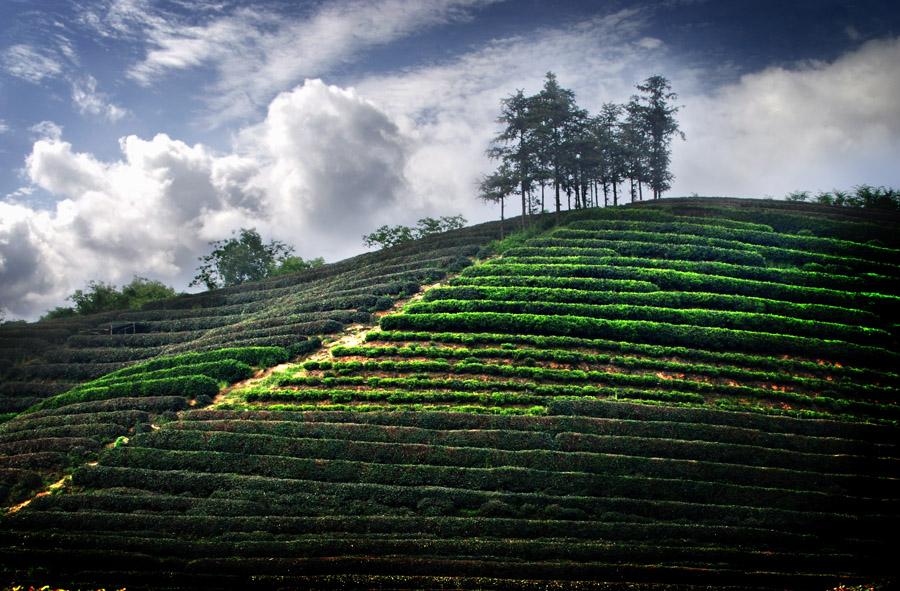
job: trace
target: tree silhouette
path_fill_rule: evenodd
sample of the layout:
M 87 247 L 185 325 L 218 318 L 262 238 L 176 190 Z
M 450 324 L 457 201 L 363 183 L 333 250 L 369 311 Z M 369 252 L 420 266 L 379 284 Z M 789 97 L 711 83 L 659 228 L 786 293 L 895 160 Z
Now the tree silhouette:
M 501 109 L 497 121 L 505 127 L 493 138 L 487 153 L 490 158 L 499 161 L 498 170 L 480 180 L 479 196 L 483 201 L 501 204 L 501 218 L 505 217 L 505 199 L 518 192 L 521 199 L 523 229 L 538 200 L 533 187 L 540 186 L 540 212 L 545 212 L 545 189 L 550 184 L 554 192 L 554 209 L 557 217 L 562 209 L 562 192 L 566 194 L 567 209 L 600 206 L 600 192 L 603 206 L 610 206 L 610 192 L 613 206 L 619 205 L 620 185 L 628 180 L 631 202 L 643 200 L 643 186 L 650 185 L 654 199 L 670 188 L 673 175 L 669 169 L 673 136 L 683 137 L 675 117 L 680 108 L 671 104 L 677 97 L 666 78 L 654 75 L 636 87 L 639 92 L 626 104 L 604 103 L 598 114 L 592 116 L 576 104 L 574 92 L 560 85 L 554 73 L 547 72 L 541 91 L 529 97 L 521 89 L 501 100 Z

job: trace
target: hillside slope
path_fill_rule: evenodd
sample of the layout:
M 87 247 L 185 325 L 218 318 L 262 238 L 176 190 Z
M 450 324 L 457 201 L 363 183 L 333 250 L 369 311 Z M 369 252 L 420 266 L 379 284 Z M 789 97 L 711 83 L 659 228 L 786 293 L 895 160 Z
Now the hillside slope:
M 374 311 L 389 309 L 397 301 L 419 291 L 421 286 L 467 266 L 482 247 L 499 235 L 500 224 L 488 223 L 444 234 L 304 272 L 228 288 L 151 303 L 141 310 L 99 314 L 76 319 L 0 326 L 0 370 L 0 409 L 8 420 L 22 413 L 21 417 L 0 428 L 0 505 L 12 504 L 29 497 L 31 492 L 59 479 L 73 467 L 93 458 L 103 445 L 147 427 L 158 415 L 209 402 L 222 385 L 249 377 L 254 371 L 315 349 L 324 337 L 342 332 L 347 325 L 370 322 Z
M 0 561 L 12 581 L 160 588 L 373 588 L 667 588 L 826 589 L 845 583 L 895 584 L 890 541 L 900 522 L 900 450 L 898 446 L 898 220 L 854 211 L 765 201 L 693 199 L 570 213 L 550 229 L 504 244 L 502 256 L 479 262 L 381 321 L 362 344 L 335 347 L 235 389 L 211 405 L 144 419 L 154 423 L 99 453 L 98 462 L 82 465 L 58 494 L 43 496 L 2 519 Z M 145 384 L 189 376 L 209 359 L 183 356 L 142 364 L 52 399 L 0 428 L 0 445 L 35 450 L 75 423 L 127 400 L 146 403 Z M 251 359 L 219 352 L 219 386 L 250 374 L 237 364 L 262 366 L 284 361 L 275 351 L 256 350 Z
M 229 346 L 282 346 L 303 349 L 306 342 L 318 336 L 339 332 L 346 324 L 367 320 L 371 311 L 389 308 L 396 299 L 418 291 L 419 286 L 442 277 L 449 270 L 458 270 L 485 244 L 499 236 L 499 223 L 488 223 L 436 236 L 383 251 L 363 255 L 307 271 L 227 288 L 154 302 L 137 309 L 31 323 L 10 323 L 0 326 L 0 414 L 20 412 L 44 398 L 137 361 L 178 352 L 209 350 Z

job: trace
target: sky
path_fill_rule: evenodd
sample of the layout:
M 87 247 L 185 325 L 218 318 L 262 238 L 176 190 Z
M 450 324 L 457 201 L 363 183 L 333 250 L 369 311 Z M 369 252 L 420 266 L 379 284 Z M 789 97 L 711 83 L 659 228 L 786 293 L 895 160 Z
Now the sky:
M 270 0 L 0 0 L 0 314 L 33 320 L 93 279 L 122 285 L 138 274 L 185 290 L 210 242 L 228 237 L 241 228 L 255 227 L 263 237 L 293 244 L 298 255 L 335 261 L 365 250 L 360 236 L 385 223 L 413 224 L 420 217 L 462 214 L 472 223 L 498 218 L 498 212 L 475 199 L 478 178 L 493 168 L 484 152 L 499 129 L 496 120 L 500 100 L 519 89 L 537 93 L 548 70 L 575 92 L 579 105 L 595 113 L 604 102 L 626 102 L 640 81 L 658 73 L 668 78 L 678 96 L 678 120 L 687 140 L 672 144 L 673 196 L 694 194 L 782 198 L 788 191 L 845 189 L 862 183 L 900 187 L 900 4 L 893 0 L 595 0 Z

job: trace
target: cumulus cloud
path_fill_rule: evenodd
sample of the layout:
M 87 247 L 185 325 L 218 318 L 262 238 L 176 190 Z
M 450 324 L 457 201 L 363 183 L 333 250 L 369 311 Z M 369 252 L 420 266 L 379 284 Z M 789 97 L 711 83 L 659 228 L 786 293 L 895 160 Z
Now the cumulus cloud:
M 625 101 L 634 91 L 635 82 L 660 71 L 668 71 L 660 49 L 635 48 L 629 41 L 640 38 L 647 14 L 639 10 L 624 10 L 576 24 L 568 28 L 539 30 L 525 37 L 497 40 L 480 49 L 443 64 L 416 68 L 390 75 L 367 77 L 357 84 L 358 93 L 371 99 L 397 121 L 404 133 L 413 139 L 413 147 L 405 173 L 411 188 L 406 210 L 398 213 L 405 223 L 422 216 L 461 212 L 471 221 L 483 221 L 497 216 L 497 212 L 482 205 L 474 198 L 478 178 L 494 165 L 485 158 L 485 151 L 491 138 L 499 131 L 496 121 L 500 100 L 520 87 L 530 94 L 539 91 L 546 71 L 554 71 L 563 85 L 574 90 L 581 105 L 595 112 L 606 101 Z
M 196 257 L 206 251 L 208 241 L 222 238 L 241 227 L 257 227 L 264 235 L 296 244 L 304 256 L 342 257 L 359 250 L 359 235 L 390 219 L 405 193 L 403 174 L 407 157 L 406 140 L 388 116 L 352 91 L 312 80 L 274 99 L 263 122 L 243 130 L 235 153 L 220 154 L 199 143 L 192 146 L 161 133 L 148 141 L 131 135 L 120 139 L 121 158 L 110 163 L 78 151 L 47 123 L 50 133 L 35 142 L 24 169 L 33 186 L 48 192 L 59 200 L 53 210 L 36 210 L 20 203 L 0 202 L 0 305 L 16 316 L 32 317 L 64 300 L 65 296 L 92 279 L 122 283 L 136 273 L 185 287 L 195 267 Z
M 300 255 L 337 259 L 360 251 L 360 235 L 383 223 L 411 223 L 421 216 L 462 213 L 474 222 L 497 216 L 474 199 L 476 179 L 492 166 L 483 153 L 496 129 L 498 100 L 519 88 L 536 93 L 547 70 L 556 71 L 562 84 L 575 90 L 580 104 L 594 112 L 606 101 L 625 102 L 639 80 L 661 71 L 669 76 L 685 107 L 679 117 L 689 141 L 674 144 L 675 193 L 779 195 L 796 188 L 846 187 L 861 182 L 898 184 L 894 160 L 900 146 L 900 70 L 900 39 L 868 43 L 835 61 L 763 70 L 709 93 L 702 87 L 703 71 L 680 67 L 661 45 L 645 41 L 645 23 L 641 11 L 624 11 L 559 29 L 532 32 L 526 37 L 500 40 L 446 62 L 358 80 L 354 89 L 340 88 L 312 79 L 273 98 L 261 120 L 236 132 L 233 148 L 225 154 L 200 144 L 190 145 L 162 133 L 148 140 L 129 135 L 120 141 L 121 157 L 103 161 L 64 140 L 60 128 L 46 121 L 33 130 L 37 137 L 24 168 L 31 185 L 57 197 L 56 208 L 38 210 L 9 200 L 0 203 L 0 303 L 17 316 L 34 317 L 92 278 L 123 283 L 137 272 L 184 288 L 209 240 L 221 239 L 240 227 L 256 227 L 264 236 L 296 244 Z
M 244 134 L 254 152 L 265 163 L 262 172 L 250 183 L 266 194 L 270 211 L 279 219 L 287 219 L 318 238 L 318 245 L 326 255 L 346 251 L 346 247 L 332 245 L 333 229 L 337 227 L 354 237 L 391 215 L 390 211 L 401 204 L 406 188 L 403 173 L 407 156 L 405 140 L 394 122 L 371 103 L 357 95 L 355 91 L 326 85 L 318 80 L 307 80 L 303 86 L 275 98 L 269 107 L 265 122 Z
M 92 76 L 88 75 L 83 78 L 72 81 L 72 100 L 80 113 L 100 116 L 111 122 L 116 122 L 127 114 L 127 110 L 108 101 L 108 97 L 104 93 L 97 91 L 97 80 Z
M 850 187 L 860 183 L 900 185 L 896 163 L 900 144 L 900 38 L 872 41 L 830 63 L 809 63 L 792 68 L 772 67 L 743 77 L 711 94 L 683 95 L 684 112 L 679 116 L 688 141 L 674 146 L 673 170 L 676 175 L 675 192 L 718 195 L 781 196 L 795 189 L 825 190 Z

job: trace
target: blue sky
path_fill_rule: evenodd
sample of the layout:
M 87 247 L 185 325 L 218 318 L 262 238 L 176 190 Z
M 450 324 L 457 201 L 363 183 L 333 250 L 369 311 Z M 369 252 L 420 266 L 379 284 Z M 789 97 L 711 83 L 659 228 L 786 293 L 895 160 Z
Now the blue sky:
M 546 70 L 554 70 L 587 109 L 596 110 L 604 101 L 626 101 L 636 83 L 656 72 L 667 76 L 680 96 L 680 120 L 688 140 L 673 147 L 674 193 L 780 197 L 794 189 L 821 190 L 863 183 L 897 185 L 900 144 L 900 4 L 893 1 L 668 0 L 664 1 L 415 0 L 292 2 L 145 0 L 2 0 L 0 13 L 0 306 L 9 317 L 34 318 L 92 278 L 122 284 L 138 273 L 185 289 L 208 242 L 253 225 L 267 237 L 291 242 L 300 254 L 334 260 L 362 251 L 360 235 L 383 223 L 411 223 L 421 216 L 463 213 L 472 222 L 497 216 L 474 199 L 475 180 L 492 166 L 483 153 L 492 134 L 499 99 L 519 88 L 535 93 Z

